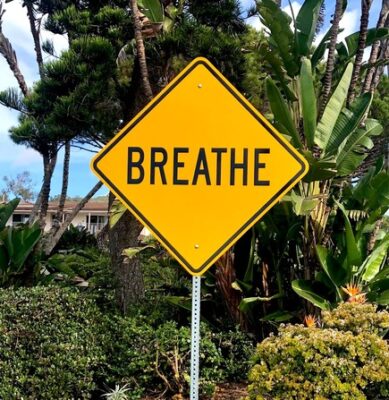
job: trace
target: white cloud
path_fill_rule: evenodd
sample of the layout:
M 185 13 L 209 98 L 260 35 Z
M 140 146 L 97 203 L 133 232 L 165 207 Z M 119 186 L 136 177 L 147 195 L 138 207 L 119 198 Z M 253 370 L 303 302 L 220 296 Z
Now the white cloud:
M 264 29 L 264 25 L 262 24 L 258 15 L 254 15 L 246 20 L 246 23 L 250 25 L 254 28 L 259 31 L 263 29 Z
M 293 14 L 295 18 L 296 18 L 301 7 L 301 5 L 299 2 L 295 1 L 294 0 L 291 4 L 291 6 L 288 5 L 281 9 L 285 12 L 291 17 L 292 17 L 292 12 L 293 9 Z M 291 8 L 292 6 L 292 9 L 291 11 Z
M 359 23 L 360 15 L 359 9 L 354 9 L 349 11 L 345 11 L 343 17 L 340 22 L 340 28 L 345 30 L 338 35 L 338 41 L 340 41 L 344 40 L 344 38 L 357 31 Z

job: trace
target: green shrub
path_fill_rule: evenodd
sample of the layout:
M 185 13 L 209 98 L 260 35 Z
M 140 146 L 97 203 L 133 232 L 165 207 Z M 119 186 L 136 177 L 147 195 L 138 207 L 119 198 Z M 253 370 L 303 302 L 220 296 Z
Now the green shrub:
M 388 399 L 389 394 L 389 345 L 375 334 L 364 332 L 355 336 L 352 332 L 346 332 L 330 329 L 307 328 L 300 325 L 296 326 L 281 326 L 278 336 L 273 336 L 264 340 L 257 348 L 255 358 L 255 365 L 250 372 L 249 399 L 257 400 L 271 398 L 275 400 L 338 400 Z
M 100 312 L 91 300 L 70 289 L 36 287 L 13 290 L 0 290 L 0 398 L 4 400 L 27 399 L 84 399 L 91 398 L 91 394 L 96 387 L 95 378 L 97 369 L 106 361 L 100 344 L 100 338 L 95 329 L 100 318 Z
M 332 311 L 322 311 L 322 322 L 325 327 L 331 328 L 343 331 L 350 331 L 355 334 L 359 334 L 365 332 L 375 333 L 382 336 L 386 333 L 389 328 L 389 313 L 386 311 L 381 311 L 377 312 L 377 306 L 372 304 L 367 303 L 363 304 L 345 302 L 347 303 L 341 303 L 337 308 Z
M 112 338 L 109 362 L 110 370 L 106 372 L 110 377 L 110 385 L 117 384 L 127 384 L 132 390 L 129 399 L 137 399 L 151 389 L 157 393 L 167 392 L 171 395 L 179 393 L 186 394 L 189 390 L 190 353 L 191 339 L 189 327 L 178 327 L 175 322 L 169 321 L 155 329 L 143 319 L 127 318 L 116 317 L 114 327 L 116 333 Z M 224 370 L 221 366 L 223 362 L 221 354 L 213 340 L 213 334 L 206 325 L 202 325 L 201 330 L 202 337 L 201 341 L 200 360 L 201 369 L 200 388 L 202 393 L 209 394 L 213 392 L 215 383 L 220 382 L 225 376 Z

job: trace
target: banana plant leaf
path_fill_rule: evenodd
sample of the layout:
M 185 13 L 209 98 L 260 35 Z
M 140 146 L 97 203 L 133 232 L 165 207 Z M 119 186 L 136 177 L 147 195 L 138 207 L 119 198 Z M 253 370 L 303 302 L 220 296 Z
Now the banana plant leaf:
M 266 91 L 275 120 L 279 121 L 286 129 L 288 134 L 292 137 L 293 144 L 297 147 L 301 147 L 301 142 L 297 131 L 288 107 L 286 102 L 282 96 L 279 90 L 271 78 L 266 78 Z
M 351 273 L 353 266 L 360 266 L 362 263 L 362 257 L 359 250 L 350 221 L 348 217 L 348 213 L 342 204 L 335 200 L 334 200 L 338 207 L 341 212 L 342 212 L 345 224 L 346 243 L 347 251 L 347 260 L 349 272 L 348 278 L 351 278 Z
M 349 35 L 345 38 L 346 48 L 343 42 L 337 43 L 337 51 L 342 54 L 346 54 L 348 58 L 354 57 L 356 54 L 358 49 L 359 35 L 359 31 Z M 382 40 L 389 37 L 389 28 L 372 28 L 368 29 L 366 39 L 366 47 L 371 46 L 374 42 L 378 40 Z
M 348 281 L 349 274 L 347 270 L 343 268 L 326 248 L 320 245 L 316 245 L 316 252 L 321 266 L 324 271 L 328 277 L 331 281 L 337 294 L 339 300 L 341 300 L 342 296 L 340 287 Z
M 374 145 L 370 137 L 380 135 L 384 128 L 375 120 L 371 119 L 367 119 L 364 127 L 359 129 L 352 135 L 349 138 L 340 148 L 337 158 L 337 167 L 339 176 L 345 176 L 355 171 L 367 156 L 367 150 L 370 150 Z
M 279 293 L 275 294 L 275 295 L 267 297 L 248 297 L 241 300 L 239 307 L 240 311 L 244 312 L 245 313 L 249 313 L 253 306 L 257 304 L 263 302 L 267 302 L 283 297 L 283 295 Z
M 366 114 L 371 104 L 373 96 L 371 93 L 365 93 L 355 100 L 350 106 L 350 110 L 344 107 L 338 118 L 324 150 L 325 154 L 333 155 L 336 154 L 342 143 L 357 129 L 361 122 L 361 121 Z
M 297 75 L 299 71 L 299 65 L 298 58 L 295 53 L 294 35 L 290 27 L 291 18 L 284 12 L 280 8 L 273 0 L 259 0 L 257 3 L 257 9 L 259 13 L 261 22 L 271 31 L 270 40 L 271 46 L 276 47 L 281 59 L 282 59 L 284 68 L 289 76 L 293 77 Z
M 309 149 L 312 149 L 314 142 L 314 138 L 316 127 L 317 112 L 316 97 L 313 80 L 311 63 L 309 59 L 304 57 L 302 60 L 300 75 L 300 95 L 305 137 Z
M 153 23 L 157 23 L 155 24 L 162 23 L 164 20 L 164 11 L 161 3 L 160 0 L 137 0 L 137 2 L 141 12 Z
M 288 79 L 285 75 L 284 68 L 283 70 L 282 60 L 278 56 L 278 55 L 266 48 L 262 49 L 262 54 L 265 60 L 270 64 L 271 70 L 272 75 L 277 81 L 280 85 L 281 89 L 282 89 L 284 94 L 289 101 L 296 101 L 297 99 L 295 94 L 288 85 Z
M 319 62 L 323 58 L 326 49 L 330 40 L 331 33 L 331 29 L 329 29 L 324 36 L 317 47 L 312 55 L 311 60 L 312 68 L 315 68 Z
M 348 90 L 350 84 L 352 73 L 353 67 L 352 63 L 349 63 L 339 83 L 327 104 L 321 119 L 320 120 L 315 133 L 315 143 L 323 150 L 325 149 L 329 140 L 337 120 L 342 109 L 347 96 Z
M 122 203 L 117 199 L 115 199 L 112 204 L 110 211 L 109 222 L 110 228 L 113 228 L 124 214 L 127 210 L 123 203 Z
M 389 305 L 389 290 L 385 290 L 385 291 L 378 293 L 374 300 L 376 303 L 380 305 L 385 306 Z
M 152 249 L 154 250 L 156 249 L 155 246 L 151 245 L 145 245 L 147 246 L 139 247 L 130 247 L 124 250 L 123 251 L 123 255 L 127 256 L 130 260 L 131 259 L 135 257 L 140 253 L 148 249 Z
M 273 312 L 260 319 L 260 321 L 264 322 L 268 321 L 275 322 L 280 322 L 278 323 L 285 322 L 291 320 L 294 316 L 290 313 L 286 311 L 282 310 L 278 310 L 278 311 Z
M 22 268 L 29 255 L 30 255 L 41 236 L 42 232 L 38 224 L 37 223 L 31 226 L 27 226 L 20 228 L 6 228 L 1 234 L 0 239 L 2 243 L 2 246 L 6 252 L 8 261 L 7 260 L 8 267 L 12 269 L 12 272 L 18 273 Z
M 296 215 L 300 216 L 303 215 L 309 215 L 319 202 L 319 198 L 315 198 L 311 196 L 302 196 L 298 195 L 295 191 L 291 190 L 290 195 L 284 196 L 284 201 L 289 201 L 292 203 L 293 209 Z
M 306 56 L 309 52 L 315 35 L 316 29 L 321 7 L 323 0 L 306 0 L 302 5 L 296 18 L 295 24 L 296 34 L 296 45 L 298 54 Z
M 369 191 L 368 202 L 369 208 L 374 209 L 382 208 L 386 210 L 389 205 L 389 172 L 383 171 L 372 178 L 369 184 Z
M 309 182 L 320 181 L 333 178 L 337 173 L 336 161 L 334 157 L 325 157 L 320 159 L 316 159 L 310 151 L 304 151 L 302 152 L 309 165 L 309 170 L 307 175 L 303 179 L 304 182 Z
M 301 297 L 309 301 L 316 306 L 323 310 L 330 310 L 331 306 L 330 302 L 326 299 L 316 293 L 311 282 L 304 280 L 294 280 L 292 283 L 292 289 Z
M 378 274 L 387 255 L 388 250 L 389 246 L 389 233 L 384 238 L 366 259 L 361 267 L 362 280 L 368 282 L 375 278 L 376 275 Z
M 8 220 L 12 215 L 14 211 L 18 205 L 20 201 L 21 200 L 16 198 L 12 200 L 5 204 L 0 204 L 0 231 L 2 231 L 5 227 Z

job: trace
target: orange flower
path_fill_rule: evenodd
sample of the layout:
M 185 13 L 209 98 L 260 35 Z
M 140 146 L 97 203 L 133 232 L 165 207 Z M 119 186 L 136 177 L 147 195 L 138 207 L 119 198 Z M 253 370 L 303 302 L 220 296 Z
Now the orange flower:
M 365 293 L 362 293 L 362 291 L 360 287 L 356 284 L 347 284 L 346 287 L 342 287 L 342 289 L 345 293 L 349 295 L 348 302 L 363 303 L 367 302 L 366 301 L 366 297 Z
M 305 316 L 304 321 L 305 325 L 309 328 L 311 328 L 316 327 L 317 321 L 317 320 L 314 316 L 309 314 L 310 315 Z

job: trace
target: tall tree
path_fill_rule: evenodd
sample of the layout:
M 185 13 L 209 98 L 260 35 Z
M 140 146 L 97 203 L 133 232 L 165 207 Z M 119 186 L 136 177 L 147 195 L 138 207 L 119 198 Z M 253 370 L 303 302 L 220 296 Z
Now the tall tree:
M 335 56 L 337 40 L 339 29 L 339 24 L 344 11 L 344 6 L 345 0 L 336 0 L 335 5 L 335 10 L 332 18 L 332 22 L 330 34 L 330 39 L 328 47 L 328 53 L 326 67 L 324 76 L 323 81 L 323 87 L 321 99 L 321 110 L 320 115 L 323 112 L 328 100 L 332 87 L 332 82 L 335 63 Z
M 374 74 L 376 70 L 375 64 L 378 59 L 380 51 L 380 46 L 381 42 L 378 40 L 373 43 L 370 54 L 369 61 L 368 61 L 370 66 L 366 74 L 363 85 L 362 89 L 362 93 L 368 92 L 372 90 L 372 83 Z M 382 5 L 379 17 L 377 24 L 377 29 L 384 27 L 389 27 L 389 0 L 382 0 Z
M 369 19 L 369 14 L 372 2 L 372 0 L 361 0 L 361 14 L 359 35 L 358 44 L 358 48 L 355 59 L 351 81 L 349 88 L 347 99 L 347 104 L 350 105 L 355 98 L 355 94 L 356 86 L 360 76 L 360 74 L 366 42 L 367 34 Z

